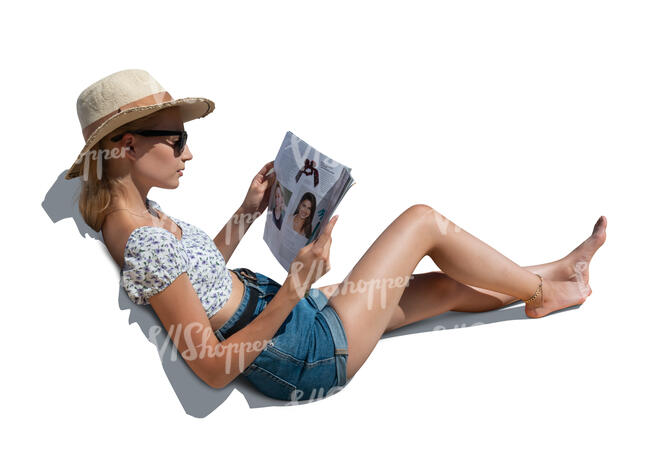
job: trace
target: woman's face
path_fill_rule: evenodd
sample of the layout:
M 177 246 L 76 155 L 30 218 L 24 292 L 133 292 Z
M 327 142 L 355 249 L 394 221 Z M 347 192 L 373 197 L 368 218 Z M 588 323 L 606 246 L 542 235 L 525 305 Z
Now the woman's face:
M 304 199 L 300 204 L 299 209 L 299 216 L 303 219 L 307 219 L 311 213 L 312 207 L 311 203 L 308 199 Z
M 283 206 L 283 197 L 279 187 L 277 187 L 275 191 L 275 206 L 278 208 L 282 208 Z
M 174 146 L 179 137 L 175 135 L 167 136 L 146 137 L 136 134 L 127 133 L 120 142 L 125 144 L 127 157 L 131 160 L 131 172 L 132 178 L 150 187 L 154 186 L 163 188 L 172 189 L 178 187 L 180 178 L 183 174 L 180 170 L 185 168 L 185 163 L 193 158 L 187 143 L 180 156 L 176 156 Z M 160 130 L 183 130 L 184 126 L 179 114 L 179 108 L 171 108 L 162 112 L 145 128 Z

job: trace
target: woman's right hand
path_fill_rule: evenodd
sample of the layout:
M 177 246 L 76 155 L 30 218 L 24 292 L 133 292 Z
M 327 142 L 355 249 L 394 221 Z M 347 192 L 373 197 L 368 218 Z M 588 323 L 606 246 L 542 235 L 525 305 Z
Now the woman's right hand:
M 294 289 L 302 296 L 310 289 L 311 285 L 315 282 L 330 270 L 329 258 L 329 254 L 331 242 L 331 234 L 334 226 L 338 219 L 338 215 L 334 215 L 318 237 L 318 238 L 300 249 L 290 266 L 289 277 L 292 281 Z

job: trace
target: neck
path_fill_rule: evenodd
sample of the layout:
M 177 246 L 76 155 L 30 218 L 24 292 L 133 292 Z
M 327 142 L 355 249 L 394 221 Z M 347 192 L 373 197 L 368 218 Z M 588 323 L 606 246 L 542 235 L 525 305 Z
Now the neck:
M 150 187 L 137 185 L 130 176 L 127 176 L 122 184 L 124 188 L 119 193 L 119 195 L 114 195 L 112 198 L 110 207 L 111 209 L 120 208 L 125 208 L 137 212 L 147 212 L 147 200 Z

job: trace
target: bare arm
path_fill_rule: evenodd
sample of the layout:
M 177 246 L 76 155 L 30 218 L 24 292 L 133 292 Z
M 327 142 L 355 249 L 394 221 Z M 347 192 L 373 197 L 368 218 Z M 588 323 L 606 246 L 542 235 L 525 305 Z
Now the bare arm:
M 223 388 L 248 367 L 265 347 L 303 295 L 295 286 L 295 280 L 288 276 L 284 283 L 263 311 L 249 324 L 222 342 L 218 340 L 212 329 L 204 309 L 189 279 L 187 273 L 183 273 L 162 291 L 151 297 L 149 301 L 181 355 L 196 375 L 213 388 Z
M 263 166 L 253 179 L 242 204 L 219 233 L 213 240 L 215 244 L 220 251 L 227 263 L 229 259 L 254 220 L 264 212 L 268 205 L 271 188 L 275 181 L 275 174 L 272 170 L 273 166 L 273 160 Z
M 213 388 L 223 388 L 248 367 L 266 346 L 310 286 L 329 270 L 329 250 L 331 242 L 331 232 L 338 216 L 335 216 L 317 239 L 304 247 L 299 251 L 283 284 L 262 312 L 249 324 L 222 342 L 216 338 L 201 302 L 192 285 L 187 273 L 183 273 L 162 291 L 152 296 L 149 301 L 182 356 L 196 375 Z
M 213 240 L 213 241 L 223 256 L 226 263 L 227 263 L 243 237 L 259 214 L 246 213 L 242 207 L 239 207 L 226 224 Z

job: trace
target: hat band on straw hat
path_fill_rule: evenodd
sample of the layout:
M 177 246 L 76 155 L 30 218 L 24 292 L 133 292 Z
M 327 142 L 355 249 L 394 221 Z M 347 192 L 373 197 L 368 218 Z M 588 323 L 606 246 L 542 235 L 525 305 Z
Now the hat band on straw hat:
M 165 91 L 161 92 L 155 93 L 123 105 L 117 109 L 95 121 L 82 129 L 82 131 L 85 141 L 87 142 L 91 134 L 107 120 L 124 110 L 136 107 L 153 105 L 174 100 L 169 93 Z

